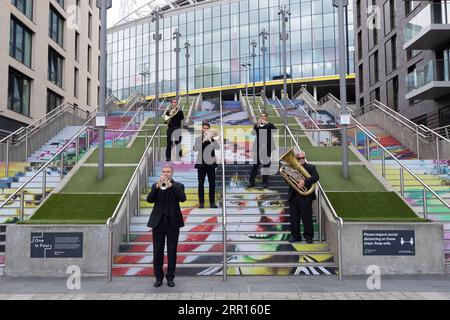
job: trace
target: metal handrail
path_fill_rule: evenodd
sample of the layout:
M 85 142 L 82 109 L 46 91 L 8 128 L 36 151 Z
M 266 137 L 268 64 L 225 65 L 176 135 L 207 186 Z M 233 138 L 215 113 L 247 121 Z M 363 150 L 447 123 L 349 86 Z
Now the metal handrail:
M 132 100 L 127 101 L 129 102 L 133 101 L 132 102 L 125 112 L 123 114 L 121 117 L 122 119 L 128 115 L 135 106 L 141 102 L 141 100 L 139 96 L 136 97 L 133 97 Z M 128 106 L 128 103 L 127 104 Z
M 317 182 L 317 187 L 319 194 L 319 207 L 320 225 L 321 223 L 321 213 L 322 207 L 321 205 L 323 200 L 331 213 L 331 216 L 334 220 L 337 226 L 337 245 L 338 259 L 339 281 L 342 281 L 343 277 L 342 270 L 342 246 L 341 231 L 344 225 L 343 218 L 339 217 L 320 183 L 321 182 Z M 294 144 L 298 150 L 302 150 L 298 142 L 295 138 L 289 126 L 286 126 L 285 129 L 289 134 Z M 322 238 L 322 226 L 320 229 L 320 238 Z
M 135 122 L 138 117 L 142 117 L 141 121 L 143 121 L 144 114 L 146 106 L 141 106 L 141 107 L 130 120 L 128 123 L 124 128 L 124 130 L 120 130 L 123 132 L 116 138 L 113 138 L 114 141 L 119 139 L 124 136 L 125 131 L 130 128 L 131 125 L 135 123 Z
M 227 282 L 228 270 L 228 252 L 227 248 L 228 244 L 227 237 L 227 217 L 226 213 L 227 209 L 226 184 L 226 176 L 225 163 L 226 165 L 225 156 L 225 137 L 223 115 L 223 107 L 222 92 L 220 92 L 220 99 L 221 131 L 221 149 L 222 171 L 222 226 L 223 248 L 223 280 Z
M 107 220 L 106 225 L 108 229 L 109 235 L 108 258 L 108 266 L 107 281 L 110 282 L 112 281 L 113 248 L 113 227 L 118 224 L 117 220 L 123 216 L 122 207 L 126 200 L 127 210 L 127 220 L 126 237 L 128 240 L 130 231 L 129 226 L 129 220 L 131 219 L 130 204 L 130 195 L 132 192 L 132 187 L 137 176 L 138 181 L 137 185 L 139 202 L 140 201 L 141 193 L 139 182 L 141 171 L 141 166 L 145 163 L 145 174 L 148 175 L 148 162 L 150 157 L 149 152 L 152 148 L 152 163 L 153 169 L 155 162 L 155 143 L 157 135 L 161 135 L 161 127 L 158 125 L 146 147 L 145 151 L 140 160 L 124 191 L 122 196 L 112 216 Z
M 71 109 L 75 111 L 84 113 L 88 116 L 89 112 L 81 109 L 68 102 L 66 102 L 54 109 L 45 115 L 26 127 L 20 128 L 6 137 L 0 140 L 0 143 L 4 143 L 9 140 L 11 140 L 15 136 L 24 133 L 23 135 L 15 139 L 16 142 L 23 140 L 24 135 L 28 135 L 33 132 L 39 127 L 44 125 L 55 118 L 58 115 L 66 111 L 66 109 Z
M 39 175 L 43 172 L 42 189 L 43 195 L 42 199 L 46 198 L 46 170 L 53 162 L 59 158 L 61 158 L 60 171 L 61 169 L 60 175 L 62 179 L 64 175 L 64 154 L 65 150 L 69 148 L 73 143 L 76 143 L 76 158 L 78 163 L 79 138 L 90 129 L 87 124 L 93 120 L 96 116 L 92 116 L 85 124 L 85 125 L 74 133 L 66 144 L 49 160 L 32 176 L 0 205 L 0 209 L 4 208 L 10 201 L 16 198 L 20 192 L 20 199 L 21 203 L 20 210 L 20 218 L 22 222 L 24 219 L 24 189 Z M 87 150 L 89 147 L 89 141 L 86 145 Z
M 364 127 L 357 123 L 358 129 L 362 131 L 368 138 L 372 140 L 383 153 L 382 162 L 382 174 L 384 178 L 386 176 L 385 172 L 385 168 L 386 154 L 394 160 L 400 167 L 400 193 L 403 199 L 405 190 L 404 187 L 404 171 L 410 174 L 415 180 L 421 184 L 424 189 L 424 195 L 423 199 L 424 207 L 424 218 L 428 220 L 427 196 L 426 191 L 430 192 L 433 196 L 437 198 L 443 205 L 450 209 L 450 205 L 443 199 L 433 190 L 421 179 L 412 171 L 405 165 L 404 165 L 402 161 L 398 159 L 378 141 L 367 133 L 371 133 Z

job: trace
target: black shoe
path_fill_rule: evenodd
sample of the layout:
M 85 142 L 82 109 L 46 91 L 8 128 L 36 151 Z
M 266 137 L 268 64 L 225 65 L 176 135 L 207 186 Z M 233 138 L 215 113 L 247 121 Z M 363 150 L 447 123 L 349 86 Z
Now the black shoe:
M 167 280 L 167 285 L 172 288 L 175 287 L 175 283 L 174 280 Z
M 265 189 L 269 189 L 269 186 L 268 185 L 264 185 L 263 188 Z
M 205 205 L 204 204 L 200 204 L 199 207 L 199 209 L 204 209 L 205 207 Z
M 313 239 L 308 239 L 306 240 L 307 244 L 313 244 L 314 243 Z
M 210 208 L 215 209 L 219 208 L 218 207 L 216 204 L 211 204 Z
M 166 162 L 171 162 L 171 159 L 166 159 Z
M 299 239 L 292 239 L 288 241 L 291 243 L 299 243 L 303 240 L 301 238 Z
M 249 184 L 248 186 L 249 190 L 251 188 L 255 188 L 255 184 Z
M 157 288 L 161 287 L 163 283 L 163 281 L 158 280 L 154 283 L 154 287 Z

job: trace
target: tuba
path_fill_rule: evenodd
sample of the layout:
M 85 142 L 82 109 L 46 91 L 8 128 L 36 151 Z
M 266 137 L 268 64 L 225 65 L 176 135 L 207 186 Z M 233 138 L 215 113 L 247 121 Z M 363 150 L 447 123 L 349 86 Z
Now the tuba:
M 306 170 L 300 163 L 297 159 L 295 155 L 294 148 L 291 148 L 280 160 L 282 163 L 280 170 L 280 173 L 285 180 L 302 196 L 307 197 L 314 192 L 316 188 L 316 184 L 312 185 L 309 190 L 306 187 L 300 188 L 299 181 L 309 179 L 311 176 Z
M 165 124 L 169 124 L 172 119 L 177 115 L 180 110 L 180 108 L 178 105 L 175 107 L 171 107 L 165 112 L 163 117 L 164 121 Z

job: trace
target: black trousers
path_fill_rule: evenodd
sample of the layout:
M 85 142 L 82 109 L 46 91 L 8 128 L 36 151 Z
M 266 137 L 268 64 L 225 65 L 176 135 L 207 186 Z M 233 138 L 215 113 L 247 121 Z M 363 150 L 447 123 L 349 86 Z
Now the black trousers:
M 216 178 L 216 168 L 213 166 L 205 166 L 207 167 L 198 169 L 198 173 L 199 191 L 198 189 L 199 201 L 202 204 L 206 203 L 205 202 L 205 196 L 204 187 L 206 176 L 208 177 L 209 187 L 209 196 L 210 204 L 215 204 L 215 198 L 216 194 L 215 190 Z
M 294 198 L 289 202 L 290 208 L 291 232 L 291 236 L 293 240 L 301 240 L 300 229 L 300 219 L 302 220 L 304 228 L 304 239 L 314 239 L 313 214 L 312 205 L 314 200 L 307 198 L 299 198 L 298 196 L 294 196 Z
M 167 139 L 166 156 L 166 160 L 171 160 L 171 156 L 173 145 L 174 143 L 175 145 L 176 149 L 176 153 L 179 155 L 180 159 L 182 155 L 181 145 L 182 139 L 181 135 L 177 141 L 172 141 L 172 136 L 174 132 L 181 128 L 169 128 L 167 132 Z
M 262 166 L 263 165 L 258 164 L 254 164 L 252 169 L 249 182 L 250 182 L 251 185 L 254 185 L 258 174 L 258 172 Z M 266 175 L 262 175 L 263 184 L 264 186 L 268 186 L 269 178 L 270 177 Z
M 164 278 L 164 273 L 163 269 L 164 263 L 164 252 L 166 240 L 167 238 L 167 249 L 168 261 L 167 280 L 173 280 L 175 277 L 177 254 L 177 250 L 180 232 L 179 229 L 174 229 L 171 225 L 169 217 L 163 216 L 160 222 L 157 227 L 153 229 L 153 241 L 154 255 L 153 262 L 155 277 L 157 280 L 162 281 Z

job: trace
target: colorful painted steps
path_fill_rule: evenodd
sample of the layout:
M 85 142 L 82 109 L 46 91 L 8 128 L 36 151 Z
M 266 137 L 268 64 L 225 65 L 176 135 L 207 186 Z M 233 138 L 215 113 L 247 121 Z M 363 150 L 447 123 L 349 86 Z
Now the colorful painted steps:
M 1 278 L 4 274 L 5 262 L 6 242 L 6 225 L 1 225 L 0 223 L 0 276 Z

